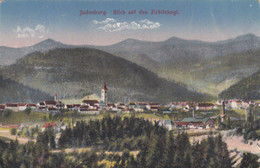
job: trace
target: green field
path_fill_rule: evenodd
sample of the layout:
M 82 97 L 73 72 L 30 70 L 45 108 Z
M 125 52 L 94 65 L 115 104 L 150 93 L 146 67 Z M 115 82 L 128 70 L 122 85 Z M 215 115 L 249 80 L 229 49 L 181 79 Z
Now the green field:
M 89 120 L 102 119 L 105 115 L 109 115 L 112 117 L 115 115 L 119 115 L 122 117 L 129 117 L 133 114 L 118 114 L 114 112 L 102 112 L 98 115 L 93 115 L 81 114 L 77 112 L 67 111 L 66 112 L 58 114 L 52 114 L 36 112 L 32 112 L 29 114 L 24 113 L 26 112 L 10 112 L 6 115 L 0 114 L 0 123 L 11 124 L 31 123 L 31 124 L 35 123 L 54 122 L 58 123 L 62 122 L 64 123 L 68 123 L 73 121 L 84 120 L 88 121 Z M 135 117 L 147 119 L 171 120 L 172 120 L 176 121 L 181 120 L 186 117 L 192 117 L 192 113 L 190 112 L 182 112 L 167 114 L 163 114 L 159 112 L 155 113 L 150 112 L 152 113 L 134 113 Z M 231 111 L 227 111 L 227 115 L 231 117 L 242 118 L 244 117 L 244 110 L 229 110 Z M 198 111 L 195 112 L 195 116 L 200 116 L 209 117 L 219 115 L 220 112 L 217 110 L 210 114 L 204 114 Z

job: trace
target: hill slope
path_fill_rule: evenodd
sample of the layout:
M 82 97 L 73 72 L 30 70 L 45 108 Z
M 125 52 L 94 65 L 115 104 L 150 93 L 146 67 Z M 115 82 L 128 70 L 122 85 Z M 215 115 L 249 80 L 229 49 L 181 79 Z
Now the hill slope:
M 185 83 L 190 88 L 198 91 L 205 92 L 217 95 L 221 91 L 245 77 L 256 72 L 256 68 L 249 68 L 246 73 L 239 74 L 244 70 L 234 66 L 227 67 L 231 64 L 237 64 L 236 61 L 237 58 L 241 60 L 240 55 L 247 51 L 251 51 L 260 49 L 260 38 L 252 34 L 247 34 L 236 38 L 218 42 L 206 42 L 180 39 L 174 37 L 162 42 L 151 42 L 129 39 L 119 43 L 109 46 L 100 47 L 99 45 L 94 47 L 106 51 L 140 65 L 162 77 L 169 80 Z M 251 66 L 256 63 L 252 62 L 246 62 Z M 230 54 L 233 54 L 234 60 L 230 59 Z M 214 71 L 215 67 L 216 67 L 222 71 Z M 205 75 L 210 77 L 205 79 Z M 234 75 L 237 77 L 234 79 Z M 214 63 L 218 62 L 218 64 Z
M 6 79 L 1 76 L 0 77 L 0 92 L 1 94 L 0 99 L 0 103 L 15 102 L 37 102 L 48 99 L 51 99 L 51 96 L 38 90 L 33 89 L 13 81 L 9 79 Z
M 239 99 L 250 100 L 259 100 L 260 98 L 260 70 L 252 75 L 244 79 L 233 85 L 225 91 L 221 92 L 219 96 L 222 98 L 229 99 L 235 98 Z
M 197 93 L 188 91 L 186 88 L 175 83 L 169 82 L 160 78 L 156 75 L 141 67 L 124 59 L 117 57 L 105 52 L 94 49 L 84 48 L 78 48 L 76 49 L 56 49 L 44 53 L 38 52 L 32 53 L 21 59 L 15 64 L 3 68 L 3 75 L 22 83 L 31 87 L 36 88 L 51 94 L 58 92 L 61 98 L 82 97 L 91 93 L 95 93 L 100 95 L 101 86 L 104 81 L 108 84 L 109 90 L 109 101 L 151 101 L 168 102 L 172 100 L 200 100 L 205 97 Z
M 218 95 L 222 91 L 241 80 L 255 73 L 258 69 L 258 59 L 258 54 L 256 54 L 260 48 L 260 38 L 252 34 L 248 34 L 232 39 L 216 42 L 207 42 L 192 40 L 186 40 L 174 37 L 161 42 L 152 42 L 129 39 L 113 45 L 107 46 L 92 46 L 90 47 L 102 50 L 123 58 L 145 68 L 163 78 L 169 81 L 183 83 L 190 89 L 199 92 L 209 93 L 214 95 Z M 37 51 L 46 52 L 51 49 L 58 48 L 76 48 L 78 47 L 85 48 L 91 46 L 79 46 L 68 45 L 49 39 L 30 47 L 16 48 L 0 47 L 0 64 L 9 65 L 14 63 L 20 58 L 31 52 Z

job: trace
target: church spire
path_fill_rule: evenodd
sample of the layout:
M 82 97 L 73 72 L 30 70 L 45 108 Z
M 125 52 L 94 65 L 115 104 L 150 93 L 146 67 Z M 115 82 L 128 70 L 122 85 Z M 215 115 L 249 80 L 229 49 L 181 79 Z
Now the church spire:
M 108 89 L 106 84 L 105 81 L 101 90 L 101 101 L 105 103 L 106 105 L 107 101 L 107 97 Z

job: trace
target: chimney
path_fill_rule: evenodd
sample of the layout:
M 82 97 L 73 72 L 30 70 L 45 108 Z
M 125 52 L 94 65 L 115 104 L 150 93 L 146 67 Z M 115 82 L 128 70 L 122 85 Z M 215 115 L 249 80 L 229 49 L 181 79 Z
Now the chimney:
M 195 103 L 193 103 L 193 118 L 195 118 Z
M 221 118 L 221 122 L 225 122 L 224 121 L 226 115 L 225 108 L 225 100 L 223 100 L 222 105 L 222 111 Z

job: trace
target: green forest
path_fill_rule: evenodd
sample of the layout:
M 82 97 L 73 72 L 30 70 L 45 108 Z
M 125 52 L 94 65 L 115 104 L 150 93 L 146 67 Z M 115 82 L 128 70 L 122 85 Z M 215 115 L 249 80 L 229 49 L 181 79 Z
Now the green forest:
M 228 168 L 233 166 L 234 162 L 234 158 L 230 156 L 227 145 L 223 140 L 220 134 L 215 136 L 211 135 L 200 142 L 195 142 L 191 144 L 187 133 L 183 132 L 175 135 L 171 132 L 167 131 L 164 127 L 159 126 L 158 123 L 153 124 L 146 120 L 133 117 L 120 117 L 116 116 L 112 117 L 108 115 L 101 120 L 94 120 L 87 122 L 83 121 L 79 121 L 73 126 L 71 125 L 61 133 L 60 137 L 56 143 L 55 133 L 52 128 L 46 130 L 38 135 L 36 142 L 29 142 L 25 144 L 19 144 L 18 141 L 8 141 L 0 140 L 0 167 L 3 168 L 33 168 L 41 167 L 82 168 L 88 167 L 93 168 L 187 168 L 205 168 L 209 167 L 220 168 Z M 244 153 L 240 167 L 258 167 L 258 157 L 249 153 Z M 81 148 L 87 147 L 90 150 L 83 152 L 65 152 L 65 149 L 74 147 Z M 132 153 L 137 150 L 136 154 Z

